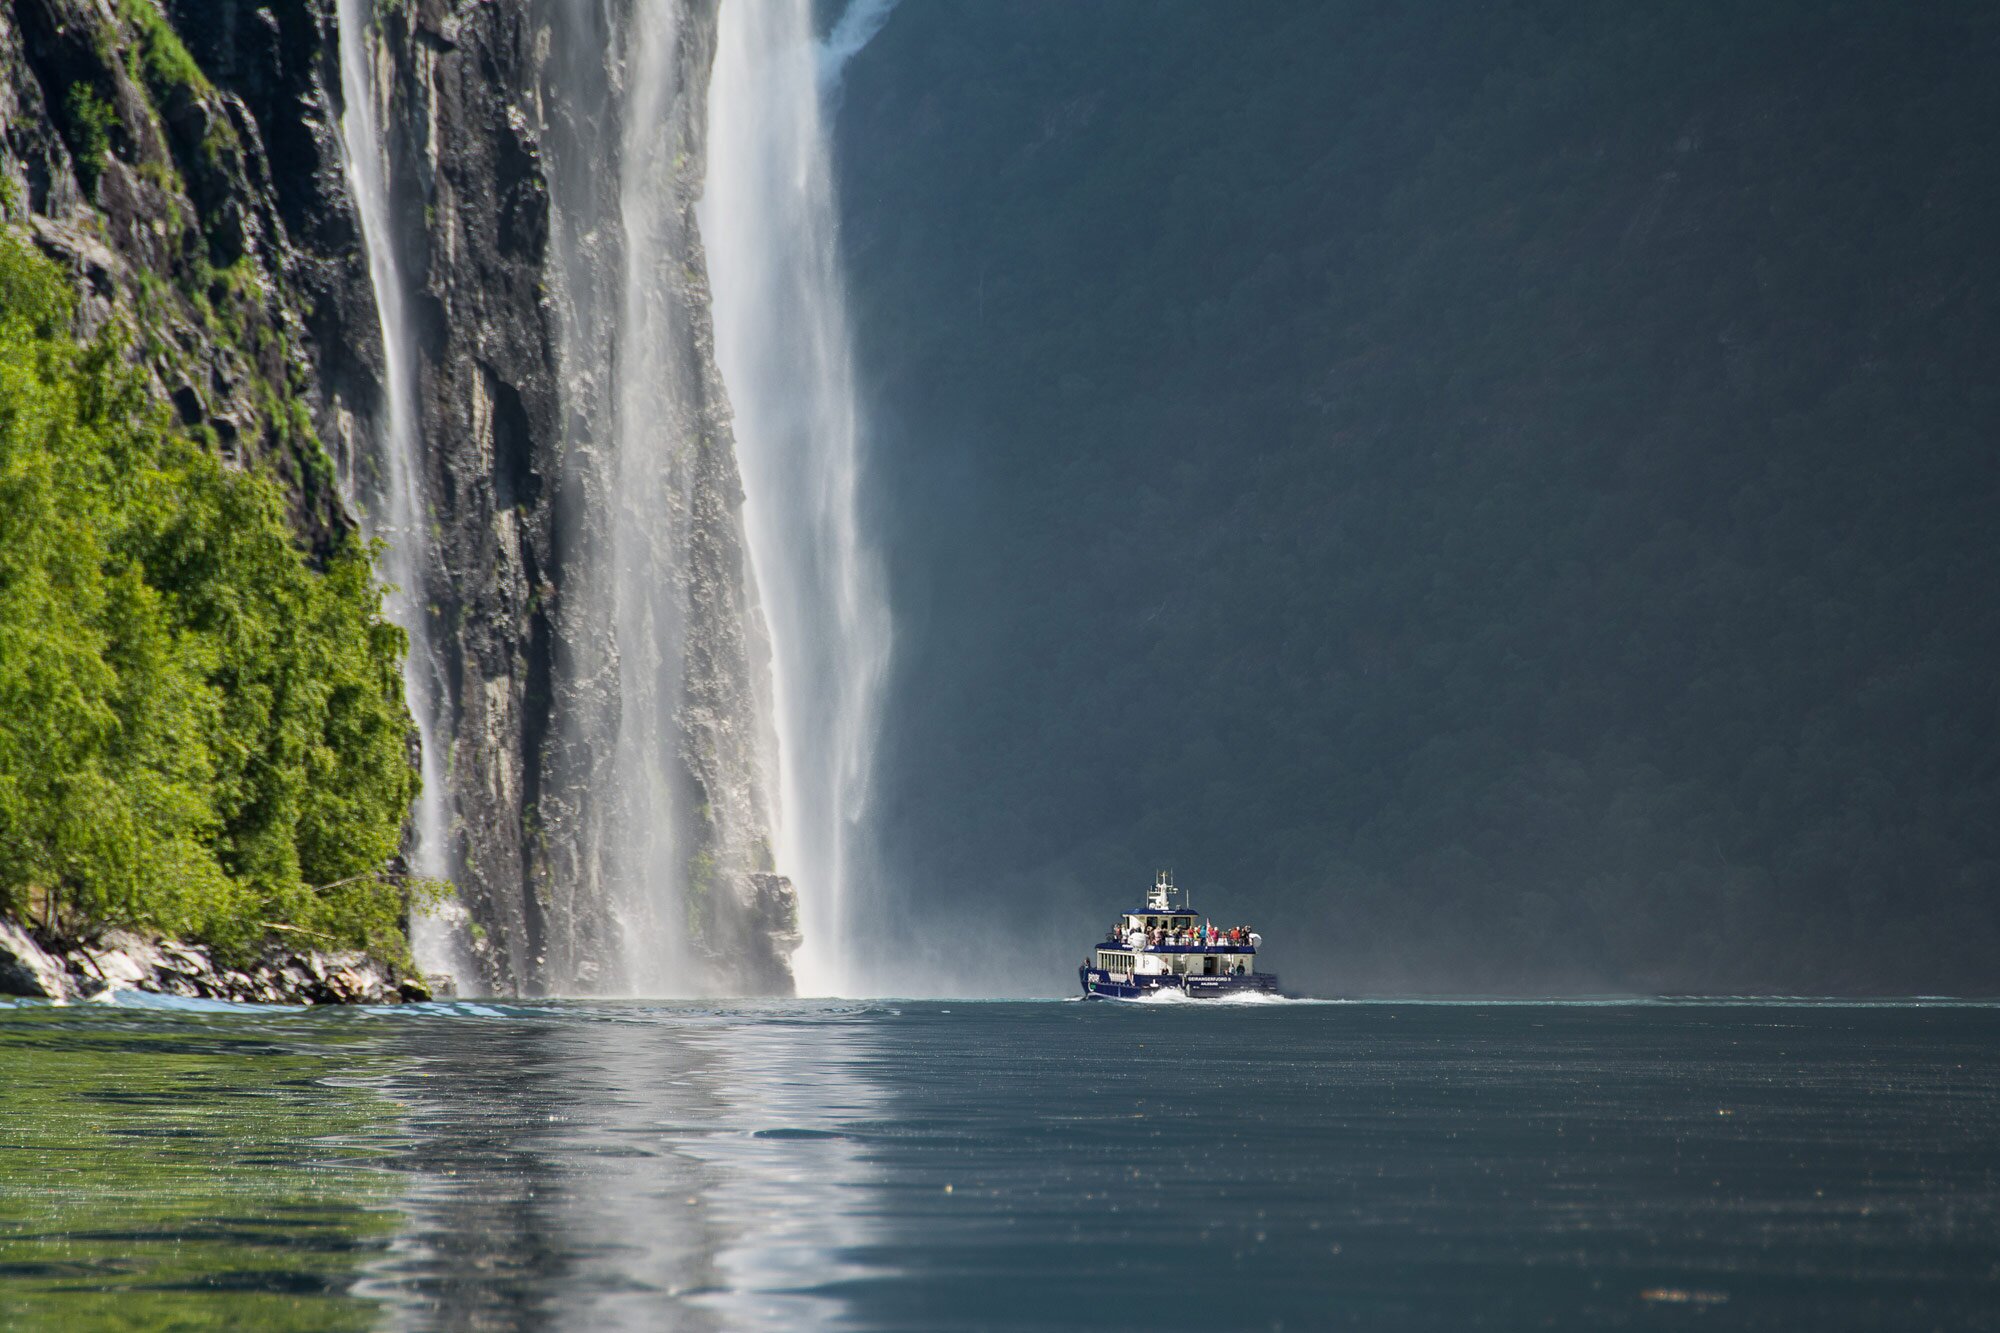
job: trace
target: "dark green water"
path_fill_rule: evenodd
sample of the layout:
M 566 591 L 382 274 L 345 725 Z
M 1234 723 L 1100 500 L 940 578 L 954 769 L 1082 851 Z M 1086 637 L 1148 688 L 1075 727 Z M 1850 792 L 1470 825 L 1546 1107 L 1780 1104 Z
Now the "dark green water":
M 0 1328 L 651 1328 L 670 1329 L 1969 1328 L 2000 1323 L 2000 1009 L 1968 1006 L 1367 1004 L 1246 1006 L 804 1002 L 727 1007 L 632 1003 L 330 1012 L 0 1007 Z

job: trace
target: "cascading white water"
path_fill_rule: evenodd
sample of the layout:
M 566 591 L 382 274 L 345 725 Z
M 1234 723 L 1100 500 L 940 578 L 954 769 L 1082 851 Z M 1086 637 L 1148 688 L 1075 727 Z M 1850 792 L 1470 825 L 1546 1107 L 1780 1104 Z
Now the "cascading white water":
M 344 109 L 340 129 L 348 182 L 360 220 L 383 347 L 383 404 L 378 419 L 374 476 L 348 478 L 349 498 L 369 534 L 386 543 L 380 572 L 390 586 L 385 608 L 389 618 L 408 634 L 410 647 L 404 666 L 406 697 L 420 734 L 422 791 L 415 809 L 411 868 L 419 877 L 448 878 L 448 802 L 436 739 L 438 708 L 443 692 L 422 595 L 428 541 L 413 360 L 403 281 L 390 233 L 391 217 L 380 130 L 388 89 L 373 77 L 368 36 L 370 0 L 338 0 L 339 58 Z M 461 977 L 470 974 L 456 951 L 455 932 L 441 920 L 418 914 L 411 922 L 411 946 L 421 969 Z
M 612 777 L 625 809 L 611 844 L 611 886 L 622 927 L 622 988 L 649 994 L 686 993 L 691 984 L 683 930 L 687 872 L 676 834 L 674 785 L 663 748 L 685 680 L 683 613 L 668 591 L 681 564 L 675 518 L 687 511 L 673 459 L 691 435 L 674 351 L 684 340 L 671 299 L 671 265 L 681 262 L 671 185 L 678 140 L 669 130 L 678 82 L 678 8 L 670 3 L 636 3 L 625 34 L 626 100 L 619 153 L 618 229 L 623 245 L 615 330 L 609 542 L 611 624 L 621 651 L 618 659 L 621 709 Z
M 554 889 L 550 935 L 563 938 L 548 954 L 547 983 L 562 989 L 666 995 L 788 990 L 788 915 L 774 908 L 768 802 L 759 754 L 766 748 L 755 665 L 762 636 L 749 590 L 737 507 L 740 485 L 721 384 L 710 359 L 708 288 L 691 202 L 700 185 L 707 6 L 664 0 L 596 5 L 590 0 L 551 0 L 546 127 L 540 139 L 549 174 L 555 310 L 565 405 L 562 485 L 570 539 L 559 605 L 557 785 L 568 805 L 558 839 L 576 851 Z
M 880 689 L 889 654 L 890 624 L 876 563 L 860 532 L 856 506 L 860 440 L 849 335 L 837 257 L 836 216 L 824 106 L 841 67 L 879 29 L 891 6 L 881 0 L 856 0 L 824 48 L 813 41 L 811 0 L 723 0 L 710 89 L 708 171 L 698 215 L 707 251 L 719 367 L 733 406 L 738 457 L 744 476 L 746 530 L 755 579 L 771 638 L 775 723 L 778 740 L 776 861 L 798 883 L 804 942 L 795 964 L 801 994 L 843 994 L 871 988 L 857 949 L 857 880 L 864 872 L 857 836 L 867 804 Z
M 536 911 L 508 923 L 518 984 L 571 992 L 675 994 L 783 991 L 793 984 L 790 874 L 799 886 L 805 949 L 795 966 L 803 989 L 852 991 L 853 881 L 889 621 L 856 518 L 857 416 L 834 244 L 834 213 L 822 103 L 842 64 L 879 28 L 892 0 L 859 0 L 825 47 L 812 42 L 810 0 L 722 0 L 719 14 L 702 0 L 535 0 L 526 9 L 539 29 L 536 85 L 526 103 L 549 201 L 546 307 L 553 315 L 561 413 L 548 520 L 559 537 L 548 589 L 555 642 L 549 734 L 531 820 L 541 880 L 521 885 Z M 424 798 L 416 813 L 415 869 L 440 878 L 450 867 L 445 764 L 436 743 L 444 692 L 424 605 L 429 529 L 415 342 L 397 252 L 383 136 L 391 85 L 370 35 L 373 0 L 338 0 L 347 169 L 364 236 L 385 354 L 373 471 L 351 488 L 371 532 L 385 539 L 390 615 L 412 636 L 406 687 L 424 742 Z M 434 969 L 455 933 L 418 921 L 417 946 Z

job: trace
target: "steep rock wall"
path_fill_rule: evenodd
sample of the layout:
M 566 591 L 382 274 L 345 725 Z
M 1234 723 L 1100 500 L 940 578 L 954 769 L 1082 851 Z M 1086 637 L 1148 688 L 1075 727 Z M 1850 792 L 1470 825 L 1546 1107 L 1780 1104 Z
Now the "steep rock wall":
M 628 98 L 661 90 L 634 87 L 632 6 L 563 0 L 502 4 L 425 2 L 378 12 L 373 78 L 381 100 L 401 266 L 413 291 L 427 507 L 433 518 L 427 597 L 447 676 L 449 716 L 441 720 L 453 807 L 453 862 L 488 988 L 507 991 L 664 989 L 724 993 L 788 991 L 796 915 L 791 888 L 770 863 L 759 675 L 767 652 L 742 551 L 741 502 L 726 397 L 712 358 L 706 278 L 692 208 L 701 183 L 701 126 L 715 10 L 706 0 L 657 11 L 675 32 L 660 133 L 673 137 L 648 238 L 665 256 L 657 298 L 666 314 L 642 358 L 626 319 L 633 246 L 622 188 Z M 646 424 L 667 446 L 634 458 L 635 402 L 619 371 L 673 380 L 667 411 Z M 615 564 L 639 560 L 660 575 L 636 600 Z M 635 496 L 659 494 L 659 508 L 634 514 Z M 648 550 L 628 550 L 635 525 Z
M 264 466 L 286 483 L 294 524 L 310 547 L 323 552 L 352 527 L 328 461 L 354 447 L 354 415 L 328 386 L 340 380 L 367 411 L 374 343 L 353 311 L 370 307 L 324 97 L 328 24 L 318 0 L 247 6 L 228 0 L 183 0 L 166 11 L 99 0 L 17 0 L 0 12 L 0 170 L 7 219 L 70 271 L 80 296 L 80 336 L 118 318 L 138 330 L 144 363 L 187 427 L 210 436 L 226 460 Z

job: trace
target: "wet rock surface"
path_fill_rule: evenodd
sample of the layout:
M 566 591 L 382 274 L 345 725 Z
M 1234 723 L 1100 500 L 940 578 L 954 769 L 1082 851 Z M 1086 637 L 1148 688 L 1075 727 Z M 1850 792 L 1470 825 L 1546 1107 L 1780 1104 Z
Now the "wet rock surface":
M 59 959 L 49 953 L 25 930 L 11 922 L 0 919 L 0 994 L 37 998 L 60 999 L 65 997 L 68 985 L 66 970 Z
M 13 922 L 0 920 L 0 994 L 59 1001 L 101 999 L 122 989 L 189 998 L 282 1004 L 386 1004 L 431 999 L 432 988 L 424 979 L 358 952 L 295 949 L 272 943 L 253 961 L 233 968 L 217 961 L 208 948 L 114 928 L 88 940 L 57 941 L 44 939 Z

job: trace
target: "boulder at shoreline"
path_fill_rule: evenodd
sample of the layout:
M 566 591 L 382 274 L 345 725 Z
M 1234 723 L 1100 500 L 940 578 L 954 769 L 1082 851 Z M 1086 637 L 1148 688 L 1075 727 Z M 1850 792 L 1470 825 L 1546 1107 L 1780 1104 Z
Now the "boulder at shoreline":
M 207 948 L 118 929 L 107 930 L 89 940 L 49 941 L 10 920 L 0 918 L 0 994 L 61 1002 L 98 999 L 121 988 L 191 998 L 286 1004 L 380 1004 L 427 1000 L 433 992 L 424 979 L 358 951 L 296 950 L 273 944 L 248 966 L 234 969 L 217 963 Z

